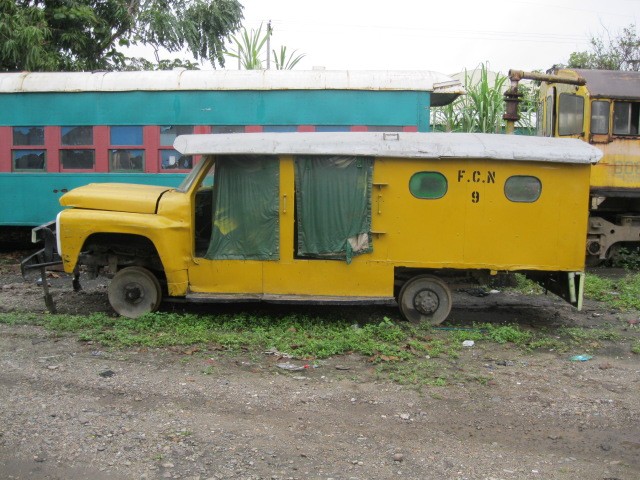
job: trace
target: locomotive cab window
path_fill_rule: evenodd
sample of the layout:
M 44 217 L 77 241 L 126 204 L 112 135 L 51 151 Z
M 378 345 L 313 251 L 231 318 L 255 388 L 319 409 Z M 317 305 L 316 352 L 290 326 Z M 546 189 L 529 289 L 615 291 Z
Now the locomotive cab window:
M 417 172 L 412 176 L 409 182 L 409 190 L 414 197 L 421 199 L 437 199 L 441 198 L 446 194 L 448 187 L 447 180 L 445 176 L 438 172 L 431 171 Z
M 560 136 L 569 135 L 579 135 L 583 132 L 584 112 L 584 98 L 573 94 L 560 94 L 559 105 L 559 123 L 558 127 Z
M 508 178 L 505 183 L 504 190 L 505 195 L 510 201 L 520 203 L 532 203 L 538 200 L 541 194 L 541 181 L 535 176 L 515 175 Z
M 639 135 L 640 111 L 640 102 L 614 102 L 614 112 L 613 133 L 617 135 Z
M 590 130 L 592 134 L 609 134 L 609 117 L 610 103 L 607 101 L 593 101 L 591 104 L 591 128 Z

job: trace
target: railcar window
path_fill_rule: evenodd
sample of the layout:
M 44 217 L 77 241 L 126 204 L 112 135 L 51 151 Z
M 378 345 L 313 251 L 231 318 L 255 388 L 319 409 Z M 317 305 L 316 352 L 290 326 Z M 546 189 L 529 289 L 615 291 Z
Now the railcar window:
M 44 145 L 44 127 L 13 127 L 13 146 L 37 146 Z
M 178 151 L 171 149 L 167 149 L 165 150 L 160 150 L 160 160 L 162 169 L 191 169 L 193 166 L 193 156 L 189 155 L 181 155 Z
M 511 202 L 526 203 L 532 203 L 538 200 L 541 194 L 542 187 L 541 182 L 536 176 L 515 175 L 508 178 L 505 183 L 504 188 L 505 195 Z
M 180 135 L 194 134 L 194 126 L 179 125 L 181 126 L 160 126 L 160 144 L 159 157 L 160 167 L 162 170 L 189 169 L 193 168 L 193 156 L 187 155 L 182 155 L 172 148 L 175 138 Z
M 421 199 L 438 199 L 443 197 L 446 193 L 448 189 L 448 185 L 446 177 L 442 174 L 438 172 L 428 171 L 414 173 L 409 182 L 409 190 L 414 197 Z
M 607 101 L 593 101 L 591 104 L 591 126 L 590 130 L 592 134 L 609 134 L 609 117 L 610 103 Z
M 265 125 L 263 128 L 263 132 L 281 133 L 292 132 L 296 132 L 298 128 L 296 125 Z
M 110 126 L 110 145 L 132 146 L 143 145 L 143 126 Z
M 318 132 L 347 132 L 351 131 L 351 126 L 345 125 L 319 125 L 315 126 L 315 131 Z
M 45 150 L 14 150 L 12 153 L 12 162 L 14 171 L 44 171 L 46 166 L 46 154 Z
M 93 127 L 89 126 L 75 126 L 71 127 L 61 127 L 61 145 L 66 146 L 91 145 L 93 144 Z
M 583 133 L 584 109 L 584 98 L 576 95 L 568 94 L 560 94 L 559 105 L 559 135 L 574 135 Z
M 94 150 L 86 149 L 61 149 L 60 154 L 61 166 L 63 170 L 75 169 L 86 170 L 93 170 L 95 163 L 95 154 Z
M 211 132 L 214 134 L 219 134 L 240 133 L 245 133 L 246 129 L 244 125 L 215 125 L 211 127 Z
M 194 130 L 193 126 L 180 125 L 178 126 L 160 126 L 160 145 L 172 147 L 176 137 L 180 135 L 193 134 Z
M 613 133 L 617 135 L 639 135 L 640 111 L 640 102 L 614 102 L 614 118 Z
M 109 170 L 112 172 L 140 172 L 144 170 L 144 150 L 124 149 L 109 150 Z
M 403 132 L 404 128 L 403 126 L 367 126 L 367 131 L 370 132 Z

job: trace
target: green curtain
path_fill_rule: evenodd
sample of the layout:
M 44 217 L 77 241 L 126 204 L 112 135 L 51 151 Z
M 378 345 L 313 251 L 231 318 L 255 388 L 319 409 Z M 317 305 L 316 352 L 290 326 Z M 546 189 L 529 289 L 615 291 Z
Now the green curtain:
M 220 157 L 216 160 L 213 199 L 213 226 L 210 244 L 205 257 L 209 259 L 277 260 L 279 256 L 279 161 L 277 157 L 267 156 L 238 155 Z
M 353 256 L 371 251 L 371 199 L 373 164 L 373 157 L 342 157 L 300 156 L 295 159 L 295 174 L 297 221 L 297 255 L 304 257 L 336 258 L 345 259 L 349 264 Z

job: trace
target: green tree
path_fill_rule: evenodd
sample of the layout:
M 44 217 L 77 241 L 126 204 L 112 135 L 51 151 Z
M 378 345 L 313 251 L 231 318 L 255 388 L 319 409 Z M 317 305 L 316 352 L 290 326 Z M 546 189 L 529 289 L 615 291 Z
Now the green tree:
M 173 53 L 186 50 L 198 61 L 208 60 L 213 65 L 224 65 L 224 41 L 241 26 L 242 6 L 235 0 L 0 0 L 0 71 L 27 70 L 113 70 L 135 68 L 137 63 L 126 57 L 119 49 L 133 45 L 145 45 L 153 47 L 161 68 L 158 50 L 163 49 Z M 180 60 L 164 61 L 169 66 Z
M 601 37 L 592 36 L 590 40 L 591 47 L 589 51 L 573 52 L 570 56 L 567 66 L 571 68 L 598 69 L 632 71 L 640 71 L 640 37 L 636 32 L 636 24 L 631 24 L 615 36 L 611 36 L 608 31 Z

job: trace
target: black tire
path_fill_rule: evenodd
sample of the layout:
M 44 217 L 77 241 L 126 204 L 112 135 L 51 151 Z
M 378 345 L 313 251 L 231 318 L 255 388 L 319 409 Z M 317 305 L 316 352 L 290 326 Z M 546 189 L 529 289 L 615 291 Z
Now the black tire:
M 157 310 L 160 304 L 162 297 L 162 292 L 160 284 L 157 278 L 148 270 L 142 267 L 138 267 L 134 266 L 125 268 L 117 272 L 108 287 L 108 295 L 109 301 L 112 307 L 119 315 L 130 318 L 136 318 L 146 313 L 149 313 Z
M 419 323 L 426 322 L 432 325 L 437 325 L 443 322 L 448 316 L 451 310 L 452 304 L 452 299 L 451 292 L 447 284 L 438 278 L 431 275 L 419 275 L 408 280 L 401 289 L 399 295 L 398 302 L 401 312 L 406 319 L 413 323 Z

